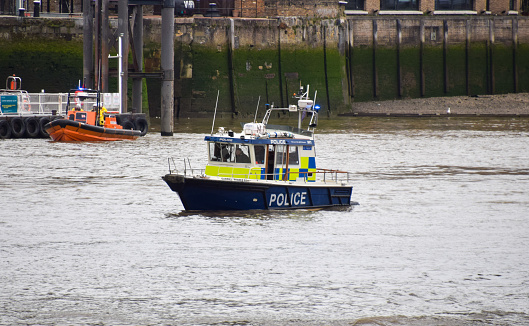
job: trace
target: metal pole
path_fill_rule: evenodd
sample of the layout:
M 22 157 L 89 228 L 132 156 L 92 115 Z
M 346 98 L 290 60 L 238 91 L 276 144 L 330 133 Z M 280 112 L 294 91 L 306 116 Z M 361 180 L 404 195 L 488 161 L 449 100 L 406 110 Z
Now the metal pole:
M 122 54 L 120 61 L 124 69 L 120 72 L 120 76 L 122 79 L 119 92 L 120 92 L 122 112 L 123 113 L 127 112 L 127 97 L 128 93 L 127 90 L 128 82 L 127 84 L 128 76 L 128 49 L 129 39 L 128 26 L 129 22 L 128 15 L 128 0 L 118 0 L 118 30 L 122 38 L 122 43 L 120 46 L 120 50 Z
M 93 87 L 96 89 L 100 89 L 100 76 L 101 54 L 101 14 L 102 0 L 95 0 L 95 21 L 94 25 L 95 33 L 95 57 L 94 76 Z
M 139 5 L 134 8 L 135 12 L 133 30 L 133 40 L 134 50 L 137 66 L 137 72 L 143 72 L 143 6 Z M 142 113 L 142 84 L 143 78 L 133 78 L 132 97 L 132 109 L 134 113 Z
M 119 112 L 121 113 L 125 112 L 123 110 L 124 102 L 127 103 L 125 102 L 127 101 L 123 101 L 123 92 L 122 94 L 124 80 L 123 57 L 123 34 L 120 34 L 119 38 L 118 47 L 119 45 L 118 62 L 118 75 L 119 73 L 118 82 L 118 87 L 121 99 L 119 107 Z M 125 96 L 126 98 L 126 94 L 125 92 Z
M 83 3 L 83 78 L 85 83 L 85 87 L 91 88 L 93 87 L 92 80 L 92 73 L 94 68 L 93 47 L 93 8 L 90 1 L 85 0 Z
M 109 92 L 108 80 L 109 76 L 109 62 L 108 58 L 109 54 L 109 36 L 110 32 L 109 27 L 109 0 L 102 0 L 101 7 L 102 14 L 101 15 L 101 50 L 101 84 L 99 88 L 101 92 L 105 93 Z M 118 52 L 122 50 L 119 48 Z
M 161 52 L 161 69 L 162 73 L 161 102 L 161 136 L 173 136 L 174 118 L 174 16 L 175 0 L 164 0 L 161 12 L 162 18 Z
M 122 93 L 121 93 L 123 82 L 124 77 L 123 70 L 123 50 L 122 52 L 123 46 L 123 34 L 120 34 L 119 38 L 118 39 L 118 43 L 119 51 L 117 56 L 110 56 L 109 54 L 108 58 L 117 58 L 118 60 L 118 89 L 120 96 L 121 99 L 122 97 Z M 119 108 L 119 112 L 123 114 L 123 101 L 120 101 Z

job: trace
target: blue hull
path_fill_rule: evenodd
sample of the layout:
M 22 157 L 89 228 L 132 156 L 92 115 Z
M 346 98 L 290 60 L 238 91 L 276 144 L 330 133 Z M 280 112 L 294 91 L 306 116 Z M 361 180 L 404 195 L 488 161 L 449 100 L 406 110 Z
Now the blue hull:
M 324 208 L 338 206 L 351 206 L 351 200 L 352 186 L 319 186 L 312 184 L 295 185 L 287 183 L 281 185 L 264 182 L 232 181 L 224 181 L 201 178 L 188 178 L 178 175 L 168 174 L 162 178 L 173 191 L 177 192 L 186 210 L 254 210 L 283 209 L 301 209 Z

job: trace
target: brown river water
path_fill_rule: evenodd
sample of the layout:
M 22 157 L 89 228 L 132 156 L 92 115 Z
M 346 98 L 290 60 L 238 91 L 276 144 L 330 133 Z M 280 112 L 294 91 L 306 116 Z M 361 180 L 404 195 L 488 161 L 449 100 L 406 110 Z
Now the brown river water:
M 211 130 L 211 121 L 181 120 L 173 137 L 161 137 L 158 131 L 132 142 L 96 143 L 55 143 L 41 139 L 0 139 L 0 325 L 529 325 L 529 118 L 475 118 L 347 118 L 321 121 L 316 140 L 319 167 L 336 168 L 353 172 L 353 200 L 360 204 L 347 211 L 228 212 L 186 213 L 176 194 L 160 179 L 168 171 L 167 158 L 172 157 L 178 162 L 188 157 L 194 169 L 206 164 L 203 136 Z M 239 121 L 221 120 L 216 123 L 238 130 Z

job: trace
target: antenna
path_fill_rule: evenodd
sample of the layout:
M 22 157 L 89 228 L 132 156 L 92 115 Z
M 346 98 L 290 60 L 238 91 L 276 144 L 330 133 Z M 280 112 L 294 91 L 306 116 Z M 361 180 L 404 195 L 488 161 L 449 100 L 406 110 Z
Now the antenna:
M 254 124 L 256 121 L 258 109 L 260 101 L 260 95 L 259 97 L 256 109 L 255 115 L 254 117 L 254 122 L 253 120 Z
M 216 114 L 218 102 L 220 91 L 219 89 L 218 92 L 216 102 L 214 113 L 214 117 L 213 119 L 211 131 L 211 135 L 213 135 L 214 126 L 215 122 Z

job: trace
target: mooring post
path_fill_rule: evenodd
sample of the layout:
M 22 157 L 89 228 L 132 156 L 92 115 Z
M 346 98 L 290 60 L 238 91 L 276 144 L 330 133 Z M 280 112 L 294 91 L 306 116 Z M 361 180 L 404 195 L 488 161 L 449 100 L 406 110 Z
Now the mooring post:
M 135 59 L 135 65 L 136 72 L 143 72 L 143 5 L 138 5 L 134 7 L 133 35 L 133 43 L 135 56 L 133 56 Z M 142 88 L 143 78 L 133 77 L 132 98 L 132 109 L 133 113 L 142 113 L 142 103 L 143 99 Z
M 444 37 L 443 38 L 443 64 L 444 94 L 447 94 L 449 91 L 449 85 L 448 64 L 447 54 L 448 50 L 448 21 L 445 19 L 443 22 Z
M 489 75 L 488 86 L 489 84 L 489 94 L 494 94 L 495 92 L 495 87 L 494 64 L 494 45 L 495 41 L 494 26 L 494 18 L 489 19 L 489 39 L 487 44 L 488 46 L 487 53 L 488 53 Z
M 348 38 L 347 36 L 348 42 L 348 59 L 349 89 L 349 94 L 351 98 L 355 97 L 354 71 L 353 67 L 354 47 L 354 21 L 352 20 L 347 20 L 348 32 L 347 30 Z
M 281 20 L 282 19 L 278 18 L 278 24 L 277 28 L 278 30 L 277 43 L 278 63 L 278 75 L 280 98 L 281 107 L 284 107 L 283 88 L 282 82 L 283 78 L 282 74 L 281 57 Z
M 518 36 L 518 17 L 513 17 L 512 22 L 512 39 L 513 61 L 513 82 L 514 90 L 513 88 L 514 93 L 518 93 L 518 68 L 517 64 Z
M 228 32 L 228 47 L 227 52 L 228 60 L 227 65 L 228 63 L 228 71 L 229 87 L 230 99 L 232 115 L 237 115 L 238 113 L 236 108 L 234 84 L 234 77 L 233 56 L 233 52 L 235 48 L 235 39 L 234 35 L 235 33 L 234 20 L 230 17 L 230 26 Z
M 376 59 L 376 50 L 378 42 L 378 29 L 377 20 L 373 18 L 372 25 L 373 40 L 372 53 L 372 62 L 373 84 L 373 98 L 377 99 L 378 97 L 378 77 Z
M 402 77 L 401 56 L 402 30 L 401 20 L 397 18 L 396 22 L 397 36 L 397 89 L 397 93 L 399 98 L 401 98 L 403 94 Z
M 419 61 L 420 77 L 420 96 L 423 97 L 425 96 L 425 82 L 424 61 L 424 54 L 425 32 L 425 28 L 424 19 L 420 19 L 420 57 Z
M 162 16 L 161 54 L 162 87 L 161 88 L 161 136 L 173 136 L 174 116 L 174 16 L 175 0 L 163 0 L 163 4 L 161 12 Z
M 121 60 L 124 68 L 121 73 L 122 81 L 120 89 L 121 103 L 123 109 L 122 113 L 127 112 L 128 78 L 128 67 L 129 39 L 128 26 L 129 22 L 128 7 L 128 0 L 118 0 L 118 30 L 122 38 L 122 56 Z M 104 43 L 108 40 L 103 40 Z
M 326 46 L 326 38 L 327 30 L 326 25 L 322 22 L 321 26 L 323 37 L 323 60 L 324 68 L 325 86 L 326 90 L 327 110 L 327 116 L 330 116 L 331 109 L 330 102 L 329 88 L 328 77 L 327 55 Z
M 108 80 L 109 78 L 109 46 L 108 42 L 110 33 L 109 26 L 109 0 L 102 0 L 101 5 L 101 19 L 100 36 L 101 42 L 100 46 L 101 56 L 100 68 L 101 78 L 101 85 L 99 85 L 99 90 L 105 93 L 109 92 Z M 116 49 L 118 53 L 125 50 L 120 48 L 121 49 Z M 123 90 L 118 90 L 119 93 Z
M 95 65 L 93 65 L 94 71 L 94 78 L 92 86 L 95 89 L 100 89 L 100 82 L 101 50 L 101 16 L 102 0 L 95 0 L 94 28 L 94 43 Z
M 92 83 L 92 73 L 94 68 L 93 51 L 93 14 L 94 16 L 93 8 L 90 3 L 90 1 L 83 1 L 83 78 L 86 87 L 91 88 L 95 86 Z
M 470 85 L 470 39 L 471 35 L 470 26 L 470 19 L 466 19 L 466 30 L 465 51 L 465 72 L 466 92 L 467 96 L 471 96 Z

